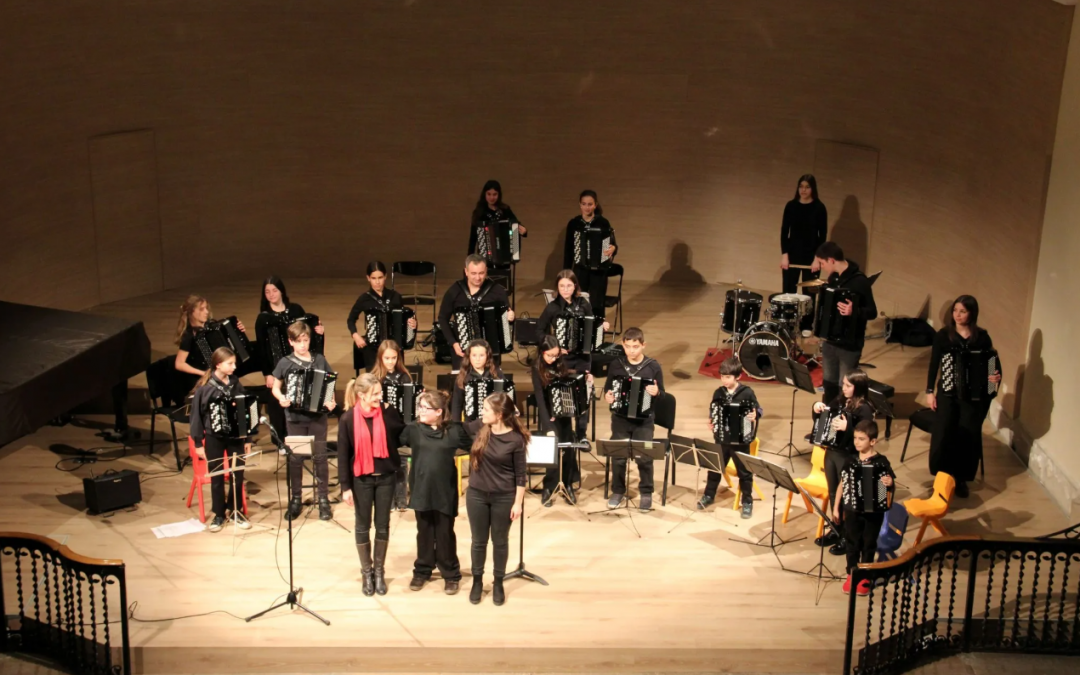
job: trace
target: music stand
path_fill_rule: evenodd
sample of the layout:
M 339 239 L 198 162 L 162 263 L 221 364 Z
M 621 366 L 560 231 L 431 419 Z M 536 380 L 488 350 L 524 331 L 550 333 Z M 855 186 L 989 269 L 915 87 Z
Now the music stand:
M 648 441 L 625 439 L 610 439 L 596 441 L 596 454 L 607 459 L 627 459 L 625 484 L 629 485 L 630 461 L 645 458 L 655 461 L 665 459 L 667 449 L 665 441 Z M 633 501 L 630 497 L 624 495 L 624 502 L 614 509 L 605 509 L 601 511 L 590 512 L 588 516 L 598 513 L 616 514 L 621 510 L 625 509 L 630 518 L 636 533 L 641 537 L 633 521 L 632 513 Z
M 532 466 L 545 469 L 560 466 L 559 457 L 561 453 L 558 449 L 555 437 L 533 431 L 526 449 L 526 467 Z M 519 562 L 516 568 L 504 576 L 504 580 L 515 578 L 521 578 L 548 586 L 548 582 L 538 575 L 527 570 L 524 561 L 525 517 L 523 512 L 518 518 L 520 530 L 519 543 Z
M 815 569 L 817 579 L 818 595 L 816 603 L 820 600 L 821 585 L 823 581 L 836 581 L 842 579 L 824 565 L 824 552 L 827 546 L 819 546 L 819 562 L 804 574 L 810 577 L 815 576 Z M 845 537 L 838 524 L 834 522 L 820 507 L 812 497 L 799 486 L 804 500 L 811 504 L 813 510 L 822 518 L 826 528 L 836 534 L 840 541 L 845 541 Z M 828 572 L 828 577 L 823 576 Z
M 249 526 L 254 526 L 243 512 L 239 504 L 244 487 L 244 472 L 249 468 L 249 461 L 258 458 L 263 454 L 263 450 L 253 450 L 252 452 L 243 454 L 229 455 L 227 466 L 224 461 L 220 470 L 206 472 L 206 477 L 211 478 L 215 476 L 227 476 L 233 472 L 240 474 L 235 485 L 232 490 L 232 512 L 234 552 L 238 526 L 241 521 L 247 522 L 250 530 L 243 534 L 253 534 Z M 264 531 L 272 529 L 260 524 L 259 527 Z M 239 460 L 243 460 L 243 464 L 239 464 Z M 256 463 L 250 466 L 258 466 Z
M 794 456 L 801 456 L 807 453 L 802 451 L 793 443 L 794 435 L 794 422 L 795 404 L 797 392 L 801 390 L 816 396 L 817 392 L 807 366 L 794 360 L 769 356 L 773 371 L 778 382 L 792 387 L 792 401 L 789 426 L 789 441 L 784 447 L 777 451 L 765 450 L 771 454 L 784 455 L 785 451 L 790 465 L 793 456 L 791 451 L 794 451 Z
M 800 493 L 799 487 L 786 469 L 781 466 L 743 452 L 737 452 L 745 467 L 749 470 L 758 478 L 774 485 L 772 514 L 770 532 L 763 536 L 756 542 L 743 542 L 755 546 L 760 546 L 770 548 L 776 557 L 781 568 L 785 571 L 796 571 L 787 569 L 778 555 L 777 547 L 805 539 L 805 537 L 789 540 L 785 540 L 777 534 L 775 526 L 777 506 L 777 490 L 782 487 L 794 493 Z M 763 543 L 766 538 L 770 539 L 768 543 Z
M 556 496 L 561 495 L 584 515 L 585 515 L 587 520 L 591 521 L 588 515 L 581 507 L 576 500 L 571 500 L 567 487 L 563 480 L 563 471 L 564 455 L 566 450 L 574 450 L 579 451 L 584 449 L 587 453 L 590 449 L 590 444 L 586 441 L 579 441 L 577 442 L 558 442 L 556 454 L 557 456 L 557 467 L 559 479 L 557 484 L 553 490 L 550 497 L 550 501 L 554 502 Z M 542 501 L 541 505 L 533 515 L 535 515 L 543 508 L 544 504 Z
M 696 470 L 694 493 L 695 497 L 699 495 L 700 473 L 702 469 L 722 473 L 724 468 L 723 455 L 718 446 L 698 439 L 692 439 L 673 435 L 668 438 L 671 447 L 673 462 L 694 466 Z M 672 532 L 684 523 L 692 518 L 695 510 L 689 509 L 685 518 L 670 529 L 668 533 Z M 681 452 L 675 449 L 682 448 Z

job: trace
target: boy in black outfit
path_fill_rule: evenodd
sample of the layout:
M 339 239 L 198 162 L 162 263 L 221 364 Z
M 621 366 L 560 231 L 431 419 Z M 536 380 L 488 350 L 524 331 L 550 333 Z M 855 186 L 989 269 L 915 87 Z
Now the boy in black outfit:
M 856 319 L 853 334 L 842 340 L 826 340 L 821 344 L 824 394 L 822 400 L 828 404 L 840 393 L 840 384 L 845 375 L 858 367 L 865 341 L 866 324 L 878 314 L 870 280 L 854 261 L 847 260 L 841 247 L 834 242 L 828 241 L 819 247 L 815 254 L 815 261 L 820 267 L 822 275 L 830 286 L 847 289 L 858 295 L 861 300 L 861 307 L 856 309 L 851 300 L 837 304 L 837 311 L 844 316 L 855 314 Z
M 613 381 L 620 378 L 636 377 L 655 380 L 655 384 L 646 387 L 646 392 L 655 399 L 664 395 L 663 376 L 659 362 L 644 355 L 645 339 L 642 329 L 630 326 L 623 334 L 622 343 L 625 355 L 610 363 L 605 389 L 605 401 L 610 405 L 616 401 L 611 390 Z M 611 439 L 651 441 L 654 435 L 654 416 L 651 408 L 644 418 L 630 418 L 611 412 Z M 640 500 L 639 508 L 643 513 L 651 510 L 653 488 L 654 462 L 651 458 L 638 458 Z M 627 459 L 612 459 L 612 494 L 607 504 L 609 509 L 617 508 L 625 497 L 627 477 Z
M 751 387 L 738 383 L 738 378 L 742 371 L 741 362 L 738 357 L 731 356 L 720 365 L 720 377 L 721 385 L 714 393 L 712 401 L 721 405 L 750 401 L 754 409 L 749 415 L 749 421 L 753 423 L 756 437 L 757 422 L 763 412 Z M 736 452 L 749 453 L 749 444 L 722 443 L 724 467 L 730 461 L 734 464 L 738 477 L 742 503 L 741 514 L 742 519 L 748 519 L 752 516 L 753 506 L 753 475 L 744 465 Z M 697 504 L 697 510 L 703 510 L 713 503 L 723 475 L 719 472 L 709 471 L 704 493 Z M 715 428 L 710 417 L 709 424 L 715 440 L 719 430 Z

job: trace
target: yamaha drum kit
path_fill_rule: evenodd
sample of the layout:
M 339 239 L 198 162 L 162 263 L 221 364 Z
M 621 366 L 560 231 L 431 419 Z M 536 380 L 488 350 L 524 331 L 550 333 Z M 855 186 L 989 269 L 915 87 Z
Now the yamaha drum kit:
M 762 314 L 764 299 L 762 295 L 744 288 L 740 279 L 725 295 L 724 311 L 721 315 L 721 330 L 731 335 L 732 351 L 740 359 L 744 371 L 749 377 L 759 380 L 771 380 L 775 378 L 770 358 L 793 359 L 804 354 L 799 342 L 799 326 L 804 317 L 812 314 L 814 305 L 812 296 L 800 293 L 780 293 L 769 296 L 763 319 Z M 800 284 L 804 291 L 815 293 L 823 281 L 811 280 Z

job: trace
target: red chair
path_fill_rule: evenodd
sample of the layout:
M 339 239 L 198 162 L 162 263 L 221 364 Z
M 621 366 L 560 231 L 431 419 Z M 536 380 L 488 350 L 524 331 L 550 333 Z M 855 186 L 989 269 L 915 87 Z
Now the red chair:
M 194 495 L 198 492 L 199 517 L 201 522 L 206 523 L 205 507 L 202 486 L 207 485 L 212 481 L 208 474 L 208 459 L 198 457 L 193 439 L 189 435 L 189 454 L 192 464 L 194 475 L 189 490 L 186 505 L 190 509 Z M 242 481 L 241 508 L 244 515 L 248 514 L 247 502 L 246 481 Z M 224 477 L 227 482 L 231 477 L 227 470 Z M 227 467 L 228 455 L 227 451 L 224 456 Z

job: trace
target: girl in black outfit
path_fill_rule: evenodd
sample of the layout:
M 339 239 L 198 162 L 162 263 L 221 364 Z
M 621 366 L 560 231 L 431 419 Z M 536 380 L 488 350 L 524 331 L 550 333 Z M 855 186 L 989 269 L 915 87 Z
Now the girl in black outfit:
M 467 344 L 465 352 L 468 358 L 469 366 L 460 368 L 457 377 L 451 403 L 451 421 L 460 422 L 464 413 L 465 395 L 464 387 L 467 382 L 486 378 L 495 379 L 503 379 L 503 372 L 494 362 L 490 345 L 482 339 L 474 339 Z M 473 421 L 471 418 L 464 421 Z
M 297 303 L 291 303 L 283 281 L 279 277 L 272 275 L 264 279 L 259 314 L 255 324 L 256 338 L 260 346 L 265 349 L 270 321 L 276 318 L 295 319 L 304 316 L 306 313 L 303 307 Z M 280 438 L 284 438 L 287 432 L 285 411 L 273 396 L 264 401 L 268 419 Z M 273 371 L 278 364 L 262 358 L 260 364 L 268 390 L 273 388 Z M 325 329 L 320 319 L 318 326 L 311 327 L 315 334 L 324 335 Z
M 818 247 L 826 241 L 828 225 L 827 209 L 818 197 L 815 177 L 809 173 L 800 177 L 795 197 L 786 204 L 783 215 L 781 231 L 781 247 L 782 293 L 798 293 L 798 282 L 817 278 L 819 269 L 815 256 Z M 810 330 L 814 316 L 812 312 L 803 319 L 801 327 L 805 330 Z M 794 268 L 790 265 L 809 265 L 810 269 Z
M 518 223 L 519 234 L 523 237 L 527 236 L 527 230 L 520 222 L 508 204 L 502 202 L 502 192 L 500 182 L 493 180 L 488 180 L 484 185 L 479 198 L 472 213 L 468 254 L 477 254 L 478 236 L 478 231 L 491 221 L 507 220 L 511 223 Z M 507 268 L 493 268 L 492 272 L 500 270 Z
M 252 439 L 248 436 L 233 438 L 219 435 L 212 431 L 209 418 L 211 401 L 230 398 L 247 393 L 238 378 L 233 376 L 236 369 L 236 358 L 232 350 L 222 346 L 213 353 L 211 366 L 197 382 L 190 412 L 190 434 L 199 457 L 207 460 L 207 472 L 221 471 L 224 466 L 224 458 L 226 451 L 233 459 L 251 451 Z M 230 480 L 229 493 L 226 497 L 224 485 L 225 476 L 220 474 L 211 477 L 211 488 L 213 519 L 207 529 L 211 532 L 220 532 L 224 523 L 227 505 L 233 503 L 233 495 L 241 495 L 243 471 L 232 471 L 229 475 Z M 245 519 L 239 519 L 236 525 L 242 529 L 250 529 L 250 523 Z M 243 458 L 236 462 L 243 466 Z
M 932 433 L 929 460 L 931 474 L 943 471 L 956 478 L 956 495 L 964 499 L 969 493 L 967 482 L 974 479 L 982 456 L 982 424 L 989 410 L 990 401 L 964 401 L 954 394 L 934 394 L 943 355 L 953 350 L 984 350 L 994 348 L 988 333 L 977 324 L 979 309 L 977 299 L 969 295 L 962 295 L 954 301 L 946 327 L 935 333 L 927 382 L 927 405 L 936 411 Z M 1000 361 L 999 370 L 988 378 L 991 383 L 1001 383 Z
M 562 356 L 562 351 L 555 337 L 547 334 L 541 342 L 539 350 L 540 354 L 534 363 L 532 370 L 532 383 L 538 411 L 539 428 L 542 432 L 555 434 L 558 443 L 570 443 L 575 441 L 574 421 L 568 418 L 556 418 L 551 414 L 545 392 L 548 385 L 555 379 L 567 376 L 579 371 L 571 371 L 568 366 L 568 357 Z M 564 448 L 562 459 L 562 481 L 567 490 L 569 503 L 575 504 L 576 496 L 573 490 L 573 483 L 581 479 L 574 448 Z M 558 467 L 553 467 L 546 470 L 543 484 L 542 503 L 549 508 L 552 504 L 551 497 L 560 480 Z M 577 438 L 584 438 L 587 429 L 588 411 L 577 419 Z M 587 381 L 591 392 L 593 378 L 591 374 L 587 374 Z
M 206 363 L 202 354 L 195 342 L 195 336 L 212 317 L 212 311 L 208 302 L 204 297 L 193 294 L 188 296 L 181 307 L 175 342 L 179 346 L 174 365 L 176 371 L 173 387 L 174 402 L 181 403 L 195 388 L 200 377 L 209 372 L 210 364 Z M 246 329 L 241 321 L 237 321 L 237 328 L 246 334 Z
M 606 297 L 608 282 L 608 272 L 617 249 L 615 234 L 608 220 L 602 216 L 603 210 L 599 203 L 596 191 L 586 190 L 579 195 L 579 207 L 582 214 L 568 221 L 564 251 L 564 268 L 572 271 L 576 274 L 582 288 L 588 293 L 596 316 L 603 317 L 606 312 Z M 582 236 L 587 226 L 598 227 L 606 232 L 605 238 L 610 238 L 610 245 L 603 253 L 610 258 L 597 269 L 590 268 L 585 257 L 584 242 L 575 243 L 575 239 Z
M 374 367 L 370 371 L 379 381 L 385 393 L 387 383 L 402 384 L 412 382 L 412 377 L 404 365 L 401 350 L 394 340 L 385 340 L 379 344 Z M 397 474 L 393 506 L 394 510 L 403 511 L 407 510 L 407 490 L 405 481 L 407 476 L 408 460 L 407 456 L 401 456 L 401 465 Z
M 599 316 L 594 313 L 594 308 L 589 299 L 581 296 L 581 288 L 576 274 L 569 269 L 563 269 L 556 278 L 557 297 L 545 307 L 538 321 L 538 329 L 543 333 L 554 333 L 552 325 L 556 317 L 566 313 L 574 314 L 580 316 Z M 592 353 L 582 353 L 580 354 L 566 354 L 567 367 L 580 373 L 591 372 Z M 610 327 L 607 321 L 603 321 L 603 327 L 606 332 Z
M 437 566 L 444 581 L 444 592 L 451 596 L 458 592 L 461 576 L 459 560 L 456 551 L 457 542 L 454 527 L 458 509 L 455 456 L 459 449 L 468 449 L 472 442 L 461 425 L 450 421 L 447 397 L 442 392 L 426 391 L 418 397 L 418 420 L 406 426 L 401 436 L 401 445 L 411 448 L 413 465 L 410 480 L 411 494 L 408 506 L 415 511 L 417 523 L 417 553 L 410 589 L 418 592 L 429 579 Z
M 833 504 L 836 492 L 840 484 L 840 475 L 847 462 L 856 454 L 853 437 L 855 426 L 865 420 L 874 421 L 875 412 L 869 401 L 869 378 L 863 370 L 856 368 L 843 377 L 841 394 L 828 407 L 822 402 L 815 402 L 812 407 L 814 420 L 829 407 L 842 407 L 842 415 L 833 421 L 833 427 L 837 432 L 834 445 L 826 448 L 824 467 L 828 486 L 829 504 Z M 820 546 L 831 545 L 830 552 L 834 555 L 842 555 L 846 552 L 844 545 L 831 530 L 830 532 L 814 541 Z
M 365 272 L 371 289 L 358 297 L 347 318 L 347 326 L 354 343 L 354 363 L 361 365 L 366 370 L 371 370 L 376 364 L 378 343 L 369 343 L 366 336 L 366 323 L 358 329 L 357 320 L 361 313 L 381 312 L 404 307 L 401 295 L 394 290 L 386 288 L 387 268 L 381 261 L 373 261 L 368 264 Z M 408 325 L 414 329 L 418 326 L 415 318 L 409 320 Z
M 399 413 L 392 407 L 383 405 L 381 384 L 373 375 L 365 373 L 348 384 L 345 397 L 346 412 L 340 417 L 338 427 L 338 470 L 343 502 L 356 507 L 355 541 L 361 564 L 364 595 L 386 594 L 385 563 L 388 547 L 390 514 L 396 474 L 400 464 L 398 448 L 404 423 Z M 374 559 L 369 534 L 374 510 L 375 528 Z
M 488 539 L 492 539 L 494 578 L 492 593 L 494 605 L 501 605 L 506 601 L 503 584 L 509 553 L 509 531 L 511 523 L 521 516 L 526 480 L 526 449 L 529 433 L 519 417 L 513 400 L 503 392 L 490 395 L 483 404 L 482 419 L 467 424 L 466 428 L 475 439 L 471 447 L 470 473 L 466 501 L 467 511 L 472 532 L 472 566 L 473 586 L 470 593 L 470 603 L 479 604 L 483 594 L 483 579 Z

